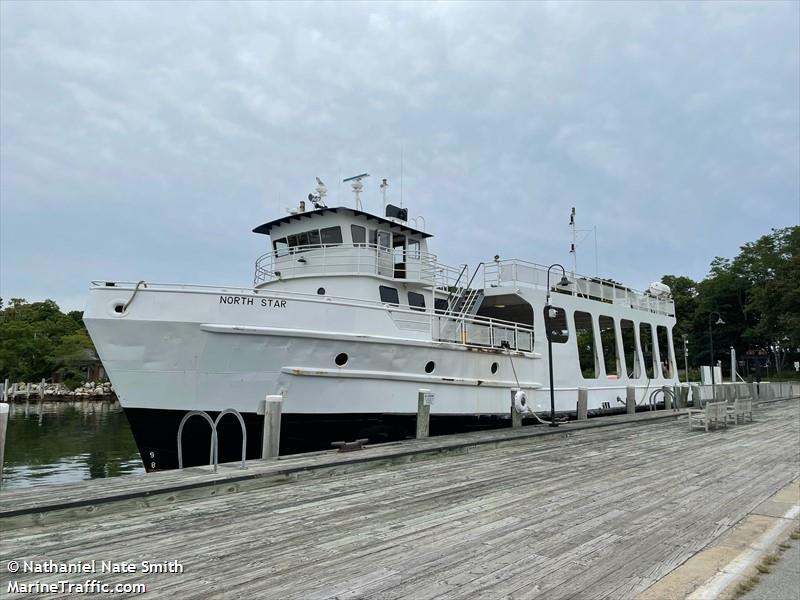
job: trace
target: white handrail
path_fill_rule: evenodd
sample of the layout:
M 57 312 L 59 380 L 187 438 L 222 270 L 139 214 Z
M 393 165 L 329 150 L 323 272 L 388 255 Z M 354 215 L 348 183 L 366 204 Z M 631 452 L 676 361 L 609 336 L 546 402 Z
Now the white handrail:
M 674 303 L 672 299 L 663 299 L 654 297 L 644 292 L 590 276 L 566 274 L 571 283 L 570 292 L 574 295 L 611 303 L 622 303 L 632 308 L 671 316 L 675 315 Z M 506 284 L 515 285 L 521 283 L 543 288 L 547 286 L 547 266 L 518 259 L 508 259 L 500 261 L 491 261 L 486 264 L 484 274 L 484 286 L 496 286 Z

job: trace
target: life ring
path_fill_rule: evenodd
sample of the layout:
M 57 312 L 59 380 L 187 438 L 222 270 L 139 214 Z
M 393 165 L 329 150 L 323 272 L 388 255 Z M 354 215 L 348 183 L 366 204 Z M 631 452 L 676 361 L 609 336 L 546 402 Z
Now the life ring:
M 527 397 L 525 392 L 519 389 L 514 396 L 514 408 L 518 414 L 526 414 L 530 412 L 527 402 Z

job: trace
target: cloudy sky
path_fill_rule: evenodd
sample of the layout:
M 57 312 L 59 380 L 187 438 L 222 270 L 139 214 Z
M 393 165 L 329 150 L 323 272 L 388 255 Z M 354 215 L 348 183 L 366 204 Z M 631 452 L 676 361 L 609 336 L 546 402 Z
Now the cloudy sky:
M 734 256 L 741 244 L 800 219 L 800 2 L 448 3 L 52 3 L 0 1 L 0 295 L 38 300 L 51 297 L 67 309 L 82 308 L 90 279 L 249 284 L 255 257 L 265 251 L 266 239 L 249 231 L 307 195 L 318 175 L 330 185 L 330 205 L 353 205 L 341 178 L 368 170 L 366 209 L 379 211 L 379 178 L 387 177 L 398 202 L 403 155 L 403 202 L 436 235 L 431 248 L 445 263 L 478 262 L 497 254 L 545 263 L 570 261 L 568 213 L 575 205 L 581 229 L 597 227 L 599 273 L 640 288 L 668 273 L 703 278 L 714 255 Z M 578 271 L 595 274 L 594 239 L 591 235 L 579 246 Z

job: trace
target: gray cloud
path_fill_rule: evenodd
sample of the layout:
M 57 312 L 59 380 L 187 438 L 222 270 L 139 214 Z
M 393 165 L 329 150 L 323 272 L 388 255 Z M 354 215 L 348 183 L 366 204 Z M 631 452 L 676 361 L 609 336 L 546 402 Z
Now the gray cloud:
M 78 308 L 88 280 L 100 277 L 207 283 L 247 283 L 266 240 L 249 232 L 254 225 L 279 215 L 309 191 L 317 174 L 331 185 L 331 200 L 350 205 L 350 194 L 335 180 L 366 169 L 376 176 L 366 196 L 368 209 L 378 210 L 377 178 L 389 177 L 395 197 L 400 193 L 400 156 L 403 152 L 403 199 L 413 215 L 424 214 L 439 254 L 446 262 L 476 262 L 498 254 L 541 262 L 568 261 L 568 212 L 576 205 L 582 227 L 598 226 L 600 273 L 640 287 L 668 272 L 702 278 L 713 255 L 734 255 L 739 245 L 777 227 L 797 223 L 800 192 L 799 4 L 795 3 L 502 3 L 298 4 L 37 3 L 0 2 L 0 295 L 55 299 Z M 579 270 L 594 273 L 593 240 L 580 247 Z

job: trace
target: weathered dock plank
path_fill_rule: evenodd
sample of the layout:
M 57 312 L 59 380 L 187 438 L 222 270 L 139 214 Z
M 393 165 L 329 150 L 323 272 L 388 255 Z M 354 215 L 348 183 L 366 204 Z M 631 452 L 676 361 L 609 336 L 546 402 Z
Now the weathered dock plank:
M 71 561 L 92 559 L 117 561 L 180 560 L 185 567 L 184 575 L 106 574 L 92 576 L 108 583 L 144 583 L 153 598 L 432 598 L 632 598 L 708 544 L 778 489 L 800 476 L 800 404 L 795 400 L 759 407 L 755 422 L 710 432 L 689 432 L 685 420 L 642 420 L 639 425 L 559 430 L 556 435 L 515 436 L 526 428 L 494 433 L 503 442 L 457 436 L 447 441 L 455 451 L 440 455 L 435 437 L 409 443 L 421 452 L 391 459 L 403 445 L 366 450 L 362 456 L 341 458 L 327 454 L 257 464 L 258 476 L 239 480 L 240 472 L 227 466 L 213 482 L 217 487 L 236 486 L 239 491 L 177 500 L 154 503 L 147 496 L 106 503 L 103 516 L 75 521 L 39 520 L 41 524 L 13 529 L 2 528 L 37 505 L 23 493 L 16 508 L 4 504 L 0 510 L 0 553 L 5 559 Z M 153 478 L 172 486 L 181 482 L 177 474 L 144 475 L 150 495 L 159 493 Z M 86 580 L 85 575 L 19 575 L 19 581 Z M 199 468 L 183 476 L 205 484 L 212 475 Z M 101 491 L 90 484 L 89 492 L 110 499 L 116 489 Z M 74 500 L 75 490 L 59 489 L 61 501 Z M 0 498 L 11 505 L 15 493 Z M 259 480 L 275 476 L 271 485 Z M 0 567 L 4 583 L 10 576 Z

